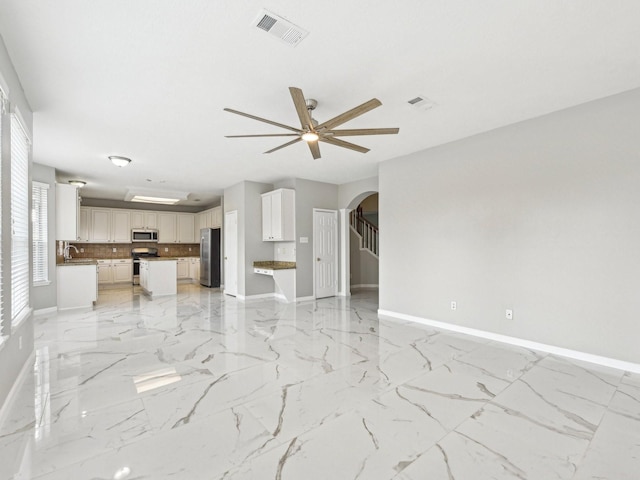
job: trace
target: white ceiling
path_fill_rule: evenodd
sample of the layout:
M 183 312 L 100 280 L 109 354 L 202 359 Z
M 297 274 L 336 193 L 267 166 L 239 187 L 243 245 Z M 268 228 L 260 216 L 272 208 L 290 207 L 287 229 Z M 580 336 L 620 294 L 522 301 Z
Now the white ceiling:
M 296 177 L 339 184 L 376 175 L 378 162 L 640 86 L 640 1 L 624 0 L 616 2 L 539 0 L 463 2 L 444 0 L 362 1 L 238 0 L 0 0 L 0 30 L 34 113 L 34 161 L 57 168 L 61 182 L 74 177 L 88 181 L 83 196 L 122 200 L 128 186 L 191 192 L 189 205 L 214 203 L 224 188 L 243 180 L 267 182 Z M 226 139 L 224 135 L 256 133 L 287 133 L 272 126 L 222 111 L 225 106 L 294 126 L 299 124 L 287 87 L 296 86 L 320 103 L 313 116 L 321 122 L 376 96 L 384 105 L 341 127 L 346 128 L 401 127 L 399 136 L 353 137 L 346 139 L 372 149 L 367 155 L 321 143 L 322 158 L 314 161 L 302 142 L 268 155 L 261 154 L 289 139 Z M 263 7 L 311 32 L 306 39 L 294 49 L 251 25 Z M 417 110 L 406 101 L 423 94 L 437 103 L 432 110 Z M 121 155 L 133 158 L 131 166 L 121 170 L 108 162 L 107 155 Z

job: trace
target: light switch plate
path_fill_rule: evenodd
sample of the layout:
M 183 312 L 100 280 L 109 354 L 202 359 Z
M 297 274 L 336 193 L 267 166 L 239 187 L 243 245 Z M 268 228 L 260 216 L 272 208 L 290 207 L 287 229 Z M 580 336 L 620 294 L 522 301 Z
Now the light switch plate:
M 115 247 L 114 246 L 112 250 L 114 253 L 117 252 L 117 248 Z
M 305 244 L 309 243 L 309 241 L 308 237 L 300 237 L 300 240 L 299 240 L 301 244 Z
M 168 247 L 165 247 L 164 251 L 167 252 L 168 252 Z

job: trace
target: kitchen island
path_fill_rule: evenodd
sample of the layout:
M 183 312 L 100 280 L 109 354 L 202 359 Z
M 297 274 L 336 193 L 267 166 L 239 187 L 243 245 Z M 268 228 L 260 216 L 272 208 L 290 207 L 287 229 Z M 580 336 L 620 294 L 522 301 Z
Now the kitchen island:
M 92 307 L 97 300 L 97 261 L 89 259 L 75 259 L 56 264 L 57 290 L 57 305 L 59 309 L 64 309 L 86 307 Z
M 177 293 L 177 262 L 176 258 L 170 257 L 147 257 L 140 259 L 140 285 L 145 293 L 151 296 L 173 295 Z

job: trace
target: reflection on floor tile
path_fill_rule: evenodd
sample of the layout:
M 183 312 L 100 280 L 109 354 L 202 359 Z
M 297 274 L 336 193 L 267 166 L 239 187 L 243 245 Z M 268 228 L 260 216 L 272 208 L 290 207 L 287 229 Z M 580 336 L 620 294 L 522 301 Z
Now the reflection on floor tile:
M 97 308 L 62 312 L 35 318 L 36 358 L 34 368 L 24 380 L 0 430 L 0 479 L 150 478 L 239 480 L 244 479 L 478 480 L 487 479 L 632 479 L 640 469 L 640 376 L 410 323 L 377 318 L 377 292 L 361 292 L 350 297 L 286 304 L 273 300 L 238 301 L 215 290 L 182 284 L 177 295 L 151 300 L 130 287 L 101 293 Z

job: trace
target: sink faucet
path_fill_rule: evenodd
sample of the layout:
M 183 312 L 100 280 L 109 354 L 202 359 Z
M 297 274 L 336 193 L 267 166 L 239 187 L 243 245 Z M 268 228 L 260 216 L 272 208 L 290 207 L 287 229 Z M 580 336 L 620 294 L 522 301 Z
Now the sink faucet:
M 75 253 L 79 253 L 79 252 L 76 246 L 72 245 L 67 242 L 65 242 L 64 250 L 63 252 L 63 256 L 65 260 L 69 260 L 72 258 L 70 252 L 70 248 L 72 248 L 77 252 Z

